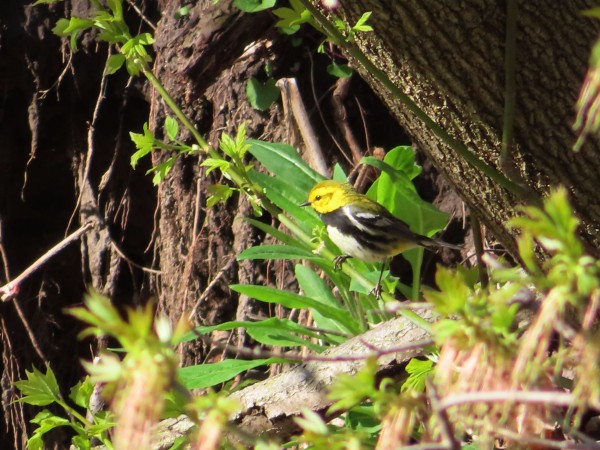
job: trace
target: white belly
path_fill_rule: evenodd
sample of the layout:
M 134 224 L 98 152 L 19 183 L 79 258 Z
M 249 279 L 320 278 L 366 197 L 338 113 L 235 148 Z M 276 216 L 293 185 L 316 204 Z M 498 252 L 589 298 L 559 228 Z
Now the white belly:
M 330 238 L 338 247 L 342 252 L 342 253 L 366 262 L 381 262 L 383 258 L 380 254 L 376 254 L 367 248 L 361 245 L 354 239 L 351 236 L 343 234 L 336 228 L 332 226 L 327 226 L 327 231 Z

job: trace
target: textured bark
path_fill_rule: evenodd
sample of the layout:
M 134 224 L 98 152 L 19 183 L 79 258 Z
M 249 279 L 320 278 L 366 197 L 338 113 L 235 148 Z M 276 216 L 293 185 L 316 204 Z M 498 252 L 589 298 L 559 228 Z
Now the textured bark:
M 337 13 L 345 15 L 348 23 L 353 24 L 365 11 L 373 11 L 369 22 L 374 28 L 374 33 L 359 33 L 357 39 L 362 52 L 424 111 L 453 137 L 467 145 L 470 151 L 491 166 L 510 172 L 500 164 L 504 100 L 504 50 L 506 19 L 506 2 L 491 0 L 442 1 L 432 0 L 360 0 L 341 3 Z M 513 165 L 527 185 L 543 196 L 551 187 L 561 184 L 568 188 L 577 214 L 584 221 L 583 233 L 591 251 L 598 255 L 600 246 L 600 204 L 597 200 L 597 174 L 600 169 L 600 154 L 597 140 L 588 143 L 578 155 L 571 151 L 575 136 L 571 128 L 574 118 L 574 106 L 586 69 L 591 47 L 598 34 L 598 21 L 582 16 L 581 11 L 592 6 L 593 2 L 580 0 L 567 2 L 526 1 L 518 2 L 516 77 L 517 84 L 513 157 Z M 380 96 L 403 127 L 459 192 L 462 197 L 490 228 L 501 242 L 514 252 L 515 248 L 513 233 L 506 226 L 506 221 L 515 214 L 515 207 L 524 199 L 516 198 L 459 157 L 383 87 L 381 83 L 359 67 L 361 74 Z
M 201 2 L 191 9 L 189 20 L 174 34 L 177 24 L 173 13 L 177 5 L 167 4 L 157 33 L 155 69 L 158 77 L 176 101 L 193 120 L 212 145 L 217 146 L 222 132 L 233 134 L 243 119 L 247 122 L 249 133 L 256 134 L 265 126 L 265 116 L 251 108 L 245 98 L 245 85 L 248 78 L 262 69 L 270 54 L 263 37 L 264 31 L 271 19 L 265 14 L 247 16 L 241 21 L 242 15 L 229 1 L 218 2 Z M 194 321 L 213 324 L 234 318 L 237 307 L 237 297 L 228 290 L 227 285 L 238 278 L 235 256 L 241 249 L 250 245 L 255 232 L 248 224 L 232 226 L 237 216 L 249 213 L 245 198 L 236 196 L 226 204 L 221 204 L 209 209 L 205 207 L 210 184 L 227 181 L 216 177 L 215 172 L 207 176 L 199 164 L 203 158 L 180 158 L 169 177 L 159 186 L 159 206 L 157 256 L 161 266 L 160 291 L 160 308 L 176 320 L 183 311 L 195 311 Z M 165 110 L 160 99 L 153 97 L 150 125 L 160 136 Z M 251 269 L 246 265 L 239 268 L 239 275 L 244 282 L 253 282 Z M 193 351 L 184 357 L 185 363 L 196 362 L 203 357 Z M 162 162 L 165 155 L 154 154 L 154 164 Z M 248 44 L 253 44 L 251 51 L 245 51 Z

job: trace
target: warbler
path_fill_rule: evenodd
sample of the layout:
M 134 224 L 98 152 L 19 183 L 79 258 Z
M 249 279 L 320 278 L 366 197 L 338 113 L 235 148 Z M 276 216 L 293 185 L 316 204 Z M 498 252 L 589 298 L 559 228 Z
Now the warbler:
M 317 183 L 311 190 L 306 201 L 300 206 L 311 206 L 320 216 L 326 227 L 328 235 L 344 254 L 334 259 L 334 268 L 339 268 L 344 261 L 351 257 L 368 262 L 382 261 L 382 269 L 376 286 L 373 291 L 378 299 L 381 294 L 381 281 L 386 260 L 409 249 L 420 246 L 428 248 L 446 247 L 459 250 L 460 247 L 435 238 L 431 238 L 414 233 L 407 224 L 393 215 L 382 205 L 355 190 L 350 184 L 328 180 Z

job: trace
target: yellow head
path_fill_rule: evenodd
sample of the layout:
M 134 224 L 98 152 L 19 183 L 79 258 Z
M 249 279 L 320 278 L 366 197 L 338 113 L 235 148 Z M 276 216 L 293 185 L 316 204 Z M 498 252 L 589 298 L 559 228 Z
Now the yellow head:
M 346 205 L 356 196 L 361 196 L 352 187 L 351 185 L 330 180 L 326 180 L 318 183 L 312 188 L 308 197 L 308 201 L 302 205 L 310 205 L 318 214 L 325 214 L 336 210 Z

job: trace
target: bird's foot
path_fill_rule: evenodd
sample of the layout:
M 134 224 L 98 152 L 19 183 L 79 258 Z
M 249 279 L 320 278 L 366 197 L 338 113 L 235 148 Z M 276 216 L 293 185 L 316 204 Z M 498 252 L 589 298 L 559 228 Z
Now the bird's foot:
M 381 299 L 382 287 L 380 282 L 378 282 L 376 286 L 371 290 L 370 294 L 374 295 L 375 296 L 377 300 L 379 300 Z
M 336 257 L 335 257 L 333 261 L 334 266 L 334 270 L 340 270 L 342 265 L 350 256 L 348 255 L 341 255 Z

